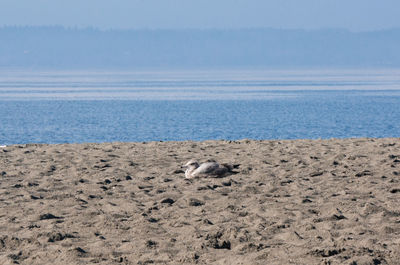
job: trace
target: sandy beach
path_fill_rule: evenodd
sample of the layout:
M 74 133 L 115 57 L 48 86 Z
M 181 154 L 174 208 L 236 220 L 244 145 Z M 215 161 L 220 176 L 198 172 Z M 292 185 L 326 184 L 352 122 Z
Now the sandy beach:
M 0 264 L 314 264 L 400 264 L 400 138 L 376 139 L 257 141 L 252 140 L 230 141 L 121 143 L 48 145 L 40 144 L 15 145 L 0 148 Z M 191 159 L 197 159 L 200 163 L 212 158 L 221 163 L 238 164 L 237 173 L 219 178 L 210 177 L 187 179 L 181 166 Z

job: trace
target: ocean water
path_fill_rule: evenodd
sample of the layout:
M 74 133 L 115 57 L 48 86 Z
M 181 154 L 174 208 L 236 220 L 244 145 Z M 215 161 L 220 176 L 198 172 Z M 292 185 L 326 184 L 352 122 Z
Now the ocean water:
M 239 71 L 112 72 L 103 71 L 93 72 L 63 72 L 59 71 L 37 72 L 0 70 L 0 144 L 43 143 L 73 143 L 90 142 L 230 139 L 299 139 L 369 137 L 400 137 L 400 70 L 355 70 Z

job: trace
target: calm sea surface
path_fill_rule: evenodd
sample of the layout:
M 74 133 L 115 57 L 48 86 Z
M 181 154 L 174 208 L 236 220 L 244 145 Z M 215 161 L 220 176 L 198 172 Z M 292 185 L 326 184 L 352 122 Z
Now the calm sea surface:
M 301 71 L 240 71 L 154 72 L 28 72 L 0 70 L 0 144 L 39 143 L 62 143 L 132 141 L 231 139 L 286 139 L 368 137 L 400 137 L 400 70 L 362 70 L 321 71 L 317 70 Z

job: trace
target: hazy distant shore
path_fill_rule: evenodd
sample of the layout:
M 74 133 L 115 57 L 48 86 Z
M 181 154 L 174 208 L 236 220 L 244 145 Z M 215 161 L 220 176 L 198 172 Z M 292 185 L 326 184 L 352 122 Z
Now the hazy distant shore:
M 91 144 L 31 144 L 0 147 L 0 264 L 272 264 L 397 264 L 400 259 L 400 138 L 354 139 L 262 141 L 248 140 L 233 141 L 113 143 Z M 213 159 L 225 163 L 240 164 L 236 174 L 222 178 L 185 179 L 181 165 L 193 158 L 203 161 Z
M 242 68 L 249 67 L 253 69 L 261 67 L 276 68 L 310 67 L 351 68 L 359 67 L 364 69 L 369 67 L 400 68 L 400 54 L 398 50 L 400 43 L 400 29 L 358 32 L 340 29 L 296 30 L 263 28 L 257 29 L 222 29 L 152 30 L 97 30 L 92 28 L 82 29 L 70 29 L 62 27 L 38 27 L 0 27 L 0 67 L 34 69 L 42 68 L 53 69 L 100 69 L 104 68 L 121 69 L 169 69 L 173 68 L 182 69 Z

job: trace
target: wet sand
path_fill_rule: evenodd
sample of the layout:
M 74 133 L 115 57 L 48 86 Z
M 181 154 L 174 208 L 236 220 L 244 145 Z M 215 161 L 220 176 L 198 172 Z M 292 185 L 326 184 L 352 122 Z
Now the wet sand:
M 35 144 L 0 147 L 0 264 L 400 264 L 400 138 L 386 139 L 305 140 L 283 141 L 215 141 L 39 145 Z M 240 164 L 236 174 L 220 178 L 185 179 L 181 165 L 194 158 L 202 162 L 212 158 L 222 163 Z

